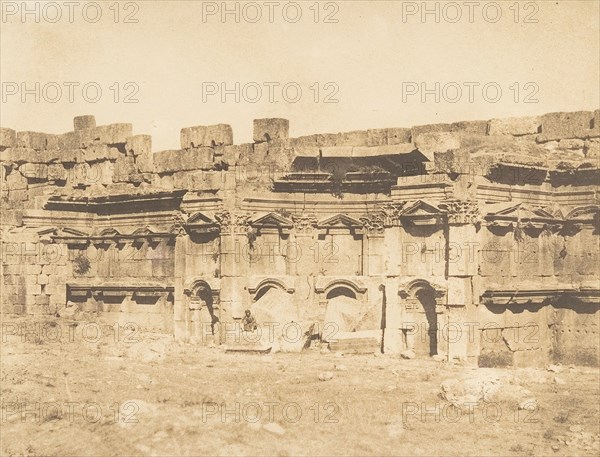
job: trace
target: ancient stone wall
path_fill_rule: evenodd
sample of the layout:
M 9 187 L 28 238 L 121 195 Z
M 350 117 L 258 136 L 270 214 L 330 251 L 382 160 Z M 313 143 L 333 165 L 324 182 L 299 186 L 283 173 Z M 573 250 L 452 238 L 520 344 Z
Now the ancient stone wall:
M 255 119 L 253 143 L 235 146 L 230 125 L 188 127 L 181 130 L 181 150 L 153 152 L 150 135 L 133 135 L 131 123 L 96 126 L 93 116 L 76 117 L 73 131 L 59 135 L 1 129 L 0 136 L 2 219 L 2 312 L 64 315 L 77 311 L 121 322 L 129 321 L 204 343 L 230 340 L 246 309 L 265 310 L 282 303 L 281 324 L 300 323 L 304 338 L 311 332 L 339 349 L 370 345 L 390 354 L 411 351 L 423 355 L 479 359 L 481 364 L 532 364 L 552 360 L 599 364 L 592 342 L 598 338 L 600 292 L 597 284 L 598 266 L 600 112 L 552 113 L 541 116 L 289 137 L 289 122 L 284 119 Z

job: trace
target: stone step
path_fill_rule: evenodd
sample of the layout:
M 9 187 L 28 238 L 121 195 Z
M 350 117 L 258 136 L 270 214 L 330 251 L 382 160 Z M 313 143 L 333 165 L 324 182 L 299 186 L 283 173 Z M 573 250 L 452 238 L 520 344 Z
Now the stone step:
M 329 343 L 329 347 L 330 351 L 339 352 L 361 354 L 365 354 L 377 352 L 380 352 L 380 343 L 378 339 L 374 338 L 355 338 L 351 339 L 346 339 L 334 341 Z

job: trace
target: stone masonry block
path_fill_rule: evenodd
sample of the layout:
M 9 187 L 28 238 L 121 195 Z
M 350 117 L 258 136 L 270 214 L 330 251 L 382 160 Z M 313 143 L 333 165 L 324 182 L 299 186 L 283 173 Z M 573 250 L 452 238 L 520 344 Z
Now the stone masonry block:
M 467 134 L 482 135 L 486 135 L 488 128 L 488 121 L 462 121 L 458 122 L 452 123 L 450 128 L 452 132 L 459 132 Z
M 74 130 L 79 131 L 85 129 L 94 129 L 96 126 L 96 121 L 94 115 L 84 115 L 80 116 L 76 116 L 74 119 Z
M 358 131 L 354 131 L 338 133 L 338 138 L 336 141 L 336 146 L 368 146 L 368 132 L 366 131 L 356 130 Z
M 205 147 L 211 147 L 229 145 L 233 145 L 233 132 L 231 126 L 227 124 L 216 124 L 218 125 L 206 126 L 198 126 L 185 128 L 181 129 L 180 138 L 181 142 L 181 146 L 183 149 Z
M 152 154 L 152 137 L 149 135 L 135 135 L 126 139 L 126 153 L 135 156 L 147 156 Z
M 437 152 L 444 152 L 460 148 L 460 139 L 458 138 L 458 134 L 446 132 L 432 132 L 418 135 L 414 138 L 415 147 L 420 151 L 426 155 L 431 155 Z
M 491 135 L 515 135 L 513 136 L 532 134 L 538 133 L 541 125 L 541 117 L 514 117 L 516 118 L 494 119 L 490 120 L 488 124 L 488 134 Z
M 44 133 L 28 131 L 17 132 L 17 143 L 20 147 L 29 148 L 37 150 L 56 149 L 59 145 L 58 135 L 55 135 Z
M 11 148 L 17 146 L 17 134 L 15 130 L 7 128 L 0 128 L 0 148 Z
M 97 127 L 93 129 L 90 129 L 93 141 L 105 144 L 122 144 L 126 143 L 128 137 L 131 137 L 133 129 L 132 124 L 128 123 L 117 123 Z
M 451 130 L 451 124 L 429 124 L 425 125 L 415 126 L 411 128 L 411 136 L 413 141 L 419 135 L 427 133 L 431 133 L 450 132 Z
M 541 116 L 542 126 L 541 135 L 538 136 L 538 141 L 543 142 L 567 138 L 584 138 L 592 136 L 597 136 L 598 132 L 593 129 L 594 119 L 594 113 L 590 111 L 581 111 L 577 112 L 559 112 L 546 114 Z
M 410 143 L 412 139 L 412 132 L 410 128 L 388 128 L 387 131 L 387 145 L 394 145 L 401 144 Z
M 212 148 L 199 148 L 190 150 L 173 150 L 154 153 L 154 168 L 156 173 L 170 173 L 189 170 L 211 169 L 213 164 L 214 154 Z
M 265 118 L 263 119 L 255 119 L 253 122 L 253 140 L 256 142 L 261 142 L 279 139 L 289 139 L 289 120 L 280 118 Z

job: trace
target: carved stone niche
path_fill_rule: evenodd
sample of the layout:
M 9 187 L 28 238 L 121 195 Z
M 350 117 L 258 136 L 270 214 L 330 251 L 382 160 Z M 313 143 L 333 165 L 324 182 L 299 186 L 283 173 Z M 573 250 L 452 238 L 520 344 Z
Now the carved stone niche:
M 318 297 L 320 307 L 321 306 L 326 307 L 330 298 L 337 295 L 344 295 L 364 303 L 367 299 L 367 289 L 361 281 L 347 278 L 319 277 L 315 286 L 315 291 Z
M 435 310 L 436 314 L 440 314 L 444 312 L 445 307 L 447 303 L 447 289 L 439 285 L 423 279 L 416 279 L 400 285 L 398 293 L 407 312 L 418 312 L 425 313 L 420 303 L 418 296 L 419 292 L 424 291 L 430 291 L 435 299 Z
M 206 306 L 208 309 L 210 314 L 213 315 L 214 311 L 219 308 L 220 296 L 220 288 L 211 286 L 207 281 L 198 278 L 184 287 L 184 293 L 188 298 L 188 305 L 190 310 L 201 309 Z

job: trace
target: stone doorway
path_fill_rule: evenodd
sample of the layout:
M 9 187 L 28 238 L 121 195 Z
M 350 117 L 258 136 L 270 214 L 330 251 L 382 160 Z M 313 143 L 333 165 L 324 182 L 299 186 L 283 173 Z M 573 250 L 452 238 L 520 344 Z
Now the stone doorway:
M 442 288 L 432 284 L 425 280 L 417 279 L 400 287 L 399 292 L 402 305 L 403 321 L 401 326 L 404 336 L 404 349 L 413 350 L 417 356 L 426 357 L 440 354 L 440 348 L 443 354 L 445 348 L 439 338 L 438 328 L 439 320 L 438 315 L 442 312 L 440 304 L 445 302 L 446 291 Z
M 428 356 L 432 356 L 438 354 L 438 343 L 437 338 L 438 322 L 436 310 L 436 303 L 434 290 L 430 288 L 424 288 L 417 291 L 415 296 L 416 300 L 415 309 L 413 313 L 417 327 L 414 337 L 414 350 L 417 355 Z

